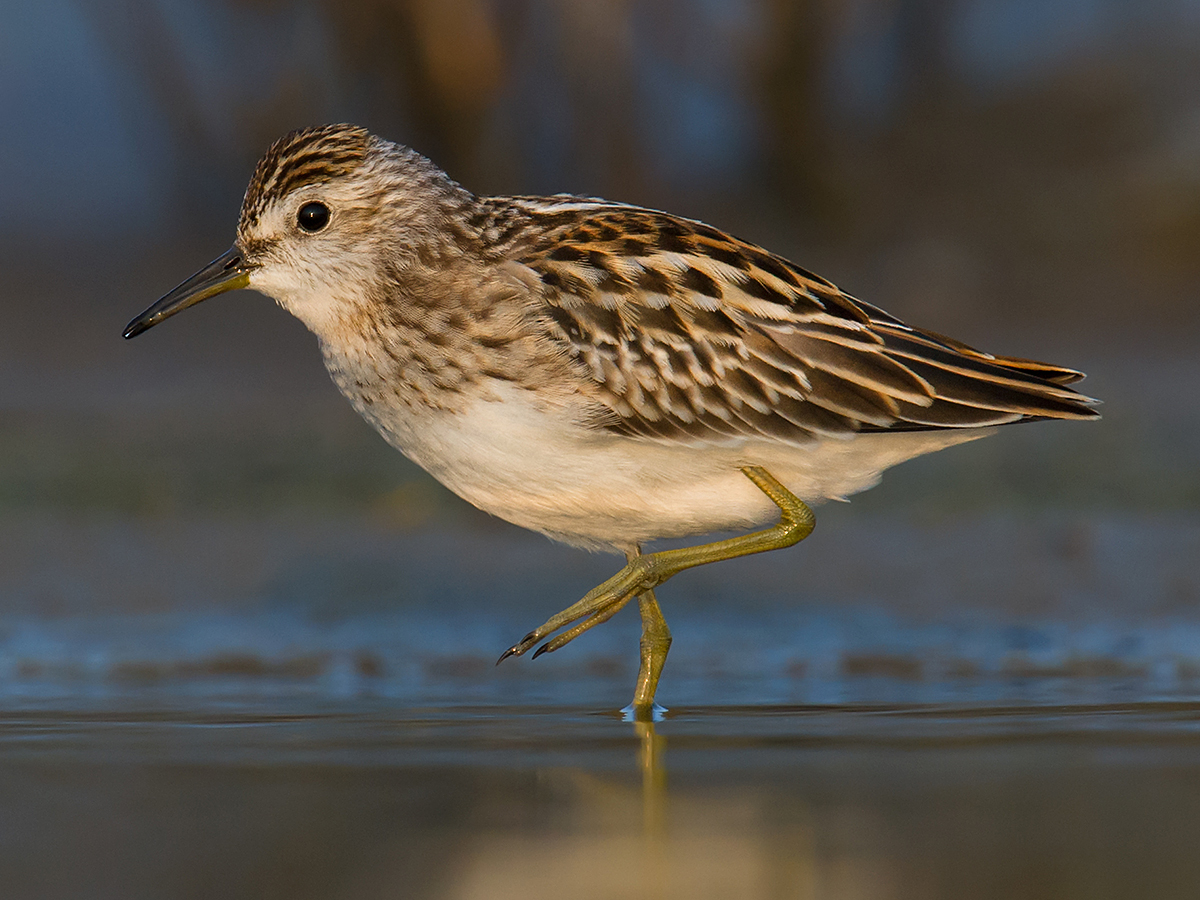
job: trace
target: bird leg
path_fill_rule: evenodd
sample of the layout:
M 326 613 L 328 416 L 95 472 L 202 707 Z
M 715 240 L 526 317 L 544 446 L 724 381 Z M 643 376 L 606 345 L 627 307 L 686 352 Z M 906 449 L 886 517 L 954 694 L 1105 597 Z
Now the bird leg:
M 578 624 L 548 641 L 535 652 L 534 657 L 559 649 L 587 630 L 608 620 L 634 597 L 638 596 L 643 622 L 641 664 L 633 708 L 637 710 L 650 708 L 670 641 L 670 633 L 652 590 L 680 571 L 709 563 L 791 546 L 807 537 L 813 530 L 815 519 L 810 508 L 760 466 L 746 466 L 741 471 L 780 508 L 781 516 L 779 523 L 762 531 L 692 547 L 661 551 L 645 555 L 631 554 L 625 567 L 586 595 L 583 599 L 552 617 L 503 653 L 498 663 L 512 656 L 522 655 L 553 632 L 582 619 Z
M 648 722 L 654 719 L 654 699 L 658 682 L 672 641 L 671 633 L 659 606 L 653 590 L 647 590 L 638 596 L 643 629 L 640 644 L 640 663 L 634 698 L 627 712 L 635 721 Z

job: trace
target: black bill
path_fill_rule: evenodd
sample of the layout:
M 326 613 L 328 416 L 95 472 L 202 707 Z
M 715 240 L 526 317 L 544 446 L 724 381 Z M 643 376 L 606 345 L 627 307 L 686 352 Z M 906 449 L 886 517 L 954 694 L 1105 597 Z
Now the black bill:
M 251 267 L 247 266 L 240 250 L 235 246 L 210 263 L 164 296 L 129 323 L 123 333 L 126 339 L 133 338 L 176 313 L 217 294 L 248 287 Z

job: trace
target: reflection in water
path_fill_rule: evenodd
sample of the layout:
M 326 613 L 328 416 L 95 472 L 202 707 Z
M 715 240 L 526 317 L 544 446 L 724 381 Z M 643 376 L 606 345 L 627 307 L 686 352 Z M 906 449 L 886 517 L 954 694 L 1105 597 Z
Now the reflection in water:
M 666 823 L 668 792 L 665 754 L 666 739 L 656 733 L 655 721 L 633 722 L 634 733 L 640 738 L 638 759 L 642 774 L 643 825 L 645 845 L 645 881 L 648 896 L 657 898 L 667 896 L 668 874 L 666 856 L 667 829 Z
M 459 900 L 551 897 L 716 900 L 793 898 L 931 900 L 1192 898 L 1200 876 L 1194 831 L 1200 808 L 1200 705 L 1132 703 L 1077 708 L 901 706 L 676 708 L 662 723 L 631 723 L 579 708 L 511 707 L 403 708 L 359 701 L 328 704 L 270 702 L 191 705 L 178 696 L 169 707 L 41 709 L 0 712 L 0 823 L 0 861 L 7 898 L 182 897 Z

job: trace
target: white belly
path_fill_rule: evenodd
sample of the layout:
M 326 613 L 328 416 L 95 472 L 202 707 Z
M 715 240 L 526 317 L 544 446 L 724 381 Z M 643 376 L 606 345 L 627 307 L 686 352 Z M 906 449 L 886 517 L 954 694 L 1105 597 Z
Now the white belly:
M 732 440 L 726 443 L 672 444 L 662 440 L 633 438 L 587 429 L 533 405 L 527 392 L 503 383 L 493 389 L 494 400 L 479 400 L 457 413 L 429 411 L 416 416 L 395 414 L 382 421 L 377 409 L 370 418 L 390 442 L 460 496 L 488 513 L 570 544 L 595 549 L 625 550 L 652 540 L 755 527 L 776 520 L 779 510 L 739 471 L 743 465 L 761 465 L 806 503 L 844 497 L 874 485 L 884 469 L 910 458 L 987 435 L 991 429 L 863 434 L 849 439 L 831 439 L 800 446 L 761 439 Z

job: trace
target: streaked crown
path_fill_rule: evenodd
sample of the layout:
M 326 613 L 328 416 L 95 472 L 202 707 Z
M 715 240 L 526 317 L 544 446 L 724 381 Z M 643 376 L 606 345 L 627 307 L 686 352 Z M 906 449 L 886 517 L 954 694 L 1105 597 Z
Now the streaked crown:
M 282 197 L 305 185 L 330 181 L 352 173 L 365 162 L 374 137 L 363 127 L 346 124 L 330 124 L 293 131 L 276 141 L 261 158 L 249 183 L 243 203 L 239 228 L 243 232 L 258 219 L 272 198 Z

